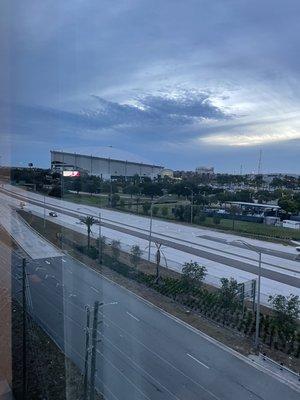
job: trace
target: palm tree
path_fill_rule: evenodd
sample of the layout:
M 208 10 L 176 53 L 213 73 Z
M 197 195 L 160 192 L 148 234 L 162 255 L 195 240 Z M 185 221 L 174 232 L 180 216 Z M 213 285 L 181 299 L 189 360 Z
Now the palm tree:
M 90 241 L 91 229 L 92 225 L 94 225 L 97 221 L 94 217 L 90 216 L 85 216 L 87 217 L 81 217 L 80 220 L 82 223 L 86 225 L 87 229 L 88 240 L 87 245 L 88 245 L 88 249 L 90 249 Z

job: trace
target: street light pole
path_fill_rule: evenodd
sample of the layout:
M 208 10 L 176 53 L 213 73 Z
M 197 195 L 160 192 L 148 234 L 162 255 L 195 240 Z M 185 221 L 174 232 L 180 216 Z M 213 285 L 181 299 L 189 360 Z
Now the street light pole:
M 102 229 L 101 224 L 102 224 L 101 217 L 101 212 L 99 212 L 99 231 L 98 248 L 99 260 L 99 264 L 102 264 L 102 234 L 101 227 Z
M 46 200 L 45 201 L 45 196 L 44 194 L 43 207 L 44 205 L 43 220 L 43 230 L 45 234 L 46 226 L 46 210 L 45 206 Z
M 152 232 L 153 215 L 153 206 L 154 202 L 152 201 L 150 209 L 150 220 L 149 235 L 149 239 L 148 256 L 148 261 L 150 261 L 151 253 L 151 248 Z
M 191 194 L 191 210 L 190 223 L 193 224 L 193 213 L 194 197 L 194 193 L 192 189 L 188 187 L 186 187 L 184 188 L 190 190 Z
M 254 340 L 255 348 L 258 349 L 259 347 L 259 337 L 260 317 L 260 299 L 261 275 L 262 255 L 262 253 L 260 249 L 242 240 L 235 240 L 235 241 L 228 243 L 231 244 L 240 243 L 247 247 L 248 249 L 257 253 L 259 257 L 258 260 L 258 266 L 257 295 L 256 316 L 255 342 Z
M 257 350 L 259 347 L 259 336 L 260 316 L 260 295 L 261 275 L 261 270 L 262 256 L 261 251 L 258 252 L 259 256 L 259 259 L 258 276 L 257 298 L 256 320 L 256 327 L 255 342 L 255 346 Z
M 191 190 L 191 224 L 193 224 L 193 210 L 194 200 L 193 198 L 194 194 L 193 190 Z
M 86 335 L 85 350 L 85 354 L 84 373 L 84 394 L 83 396 L 84 400 L 87 400 L 88 392 L 88 370 L 89 352 L 90 332 L 90 310 L 88 306 L 86 308 L 87 315 L 86 328 Z
M 152 200 L 150 210 L 150 218 L 149 235 L 148 253 L 148 261 L 150 261 L 151 253 L 151 248 L 152 234 L 153 216 L 153 205 L 158 201 L 166 197 L 171 195 L 167 194 L 160 197 L 155 200 Z

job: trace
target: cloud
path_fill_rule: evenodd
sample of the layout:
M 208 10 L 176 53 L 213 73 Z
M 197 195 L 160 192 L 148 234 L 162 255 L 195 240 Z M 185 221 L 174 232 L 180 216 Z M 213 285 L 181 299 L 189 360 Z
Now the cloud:
M 83 136 L 96 131 L 100 134 L 112 129 L 120 135 L 134 136 L 136 131 L 147 133 L 151 130 L 151 135 L 163 135 L 162 130 L 167 132 L 172 131 L 174 135 L 182 129 L 205 120 L 217 120 L 228 119 L 229 115 L 214 105 L 210 99 L 210 95 L 206 93 L 190 93 L 186 91 L 172 96 L 166 95 L 146 95 L 131 99 L 125 104 L 109 101 L 98 96 L 92 96 L 96 100 L 93 108 L 79 112 L 72 112 L 50 107 L 41 107 L 20 105 L 14 104 L 10 106 L 2 103 L 2 114 L 10 115 L 10 119 L 6 121 L 6 128 L 10 130 L 12 135 L 17 134 L 23 134 L 31 137 L 38 136 L 43 132 L 43 137 L 47 140 L 51 137 L 58 136 L 63 133 L 68 136 L 72 135 L 75 130 Z
M 238 146 L 236 147 L 245 146 L 253 146 L 262 145 L 270 143 L 276 143 L 285 141 L 296 140 L 300 140 L 300 131 L 296 132 L 272 133 L 264 133 L 248 134 L 240 135 L 230 134 L 206 136 L 198 139 L 199 141 L 210 145 L 227 146 Z
M 93 120 L 100 120 L 109 125 L 124 125 L 122 124 L 137 125 L 145 124 L 154 125 L 175 125 L 179 124 L 184 125 L 188 125 L 196 121 L 200 121 L 205 119 L 216 120 L 229 118 L 229 115 L 213 104 L 208 93 L 200 92 L 196 93 L 187 91 L 170 94 L 151 95 L 149 94 L 130 99 L 128 103 L 122 104 L 105 100 L 97 96 L 93 96 L 98 100 L 100 107 L 93 112 L 86 114 Z
M 158 163 L 166 159 L 197 164 L 199 159 L 207 159 L 208 164 L 223 162 L 224 168 L 236 162 L 242 147 L 246 149 L 265 144 L 270 145 L 270 156 L 276 143 L 284 144 L 284 159 L 291 165 L 290 151 L 294 151 L 300 129 L 299 114 L 292 120 L 284 116 L 300 109 L 300 49 L 298 40 L 300 5 L 299 0 L 254 0 L 250 1 L 232 0 L 189 0 L 183 1 L 163 0 L 157 8 L 149 0 L 101 0 L 64 0 L 52 0 L 20 2 L 5 0 L 0 17 L 0 51 L 2 66 L 0 76 L 1 100 L 10 104 L 4 114 L 2 106 L 0 129 L 2 134 L 21 144 L 32 143 L 31 148 L 38 143 L 46 149 L 54 143 L 62 147 L 76 141 L 78 146 L 93 146 L 110 144 L 151 157 Z M 220 151 L 231 150 L 230 155 L 222 157 Z M 20 158 L 24 149 L 20 146 Z

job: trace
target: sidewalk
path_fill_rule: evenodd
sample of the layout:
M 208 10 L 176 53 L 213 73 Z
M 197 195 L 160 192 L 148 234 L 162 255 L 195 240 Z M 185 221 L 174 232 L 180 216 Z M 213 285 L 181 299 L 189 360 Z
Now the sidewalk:
M 44 239 L 30 228 L 14 210 L 10 207 L 2 203 L 0 206 L 0 223 L 7 232 L 32 259 L 36 259 L 52 257 L 57 257 L 63 255 L 55 247 Z
M 290 384 L 300 392 L 300 374 L 298 374 L 288 368 L 260 353 L 259 355 L 250 355 L 249 358 L 254 362 L 262 367 L 267 370 L 274 375 L 279 379 L 284 381 Z

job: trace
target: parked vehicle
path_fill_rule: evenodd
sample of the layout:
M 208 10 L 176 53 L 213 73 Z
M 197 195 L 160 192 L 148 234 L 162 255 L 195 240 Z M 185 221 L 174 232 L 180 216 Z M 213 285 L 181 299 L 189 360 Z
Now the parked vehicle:
M 50 213 L 49 211 L 49 216 L 53 217 L 57 217 L 58 216 L 56 212 L 51 211 Z

